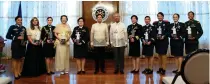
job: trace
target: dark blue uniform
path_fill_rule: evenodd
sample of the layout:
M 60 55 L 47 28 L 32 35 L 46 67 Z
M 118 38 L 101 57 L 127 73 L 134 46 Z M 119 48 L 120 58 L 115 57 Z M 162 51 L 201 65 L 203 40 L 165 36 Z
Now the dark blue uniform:
M 12 53 L 12 58 L 17 59 L 19 59 L 23 57 L 24 56 L 25 56 L 26 43 L 27 37 L 26 32 L 26 28 L 23 26 L 16 25 L 12 25 L 12 27 L 11 25 L 7 33 L 6 37 L 7 39 L 11 39 L 12 41 L 11 47 Z M 22 40 L 19 40 L 18 37 L 21 36 L 25 39 Z
M 156 36 L 156 30 L 154 26 L 150 24 L 143 26 L 141 33 L 142 31 L 141 35 L 142 33 L 141 38 L 143 49 L 142 50 L 142 54 L 146 56 L 153 56 L 154 49 L 154 45 Z M 146 42 L 146 34 L 148 34 L 148 41 L 147 42 L 151 42 L 151 44 L 150 45 L 144 44 L 143 45 L 144 40 Z
M 47 39 L 48 40 L 52 39 L 50 40 L 55 41 L 55 37 L 56 38 L 53 32 L 53 31 L 55 28 L 56 27 L 51 25 L 47 25 L 43 27 L 41 31 L 41 39 L 44 43 L 42 49 L 43 55 L 46 57 L 54 57 L 55 56 L 55 52 L 54 43 L 53 42 L 49 43 L 47 43 Z
M 183 56 L 184 42 L 184 38 L 185 28 L 185 24 L 180 22 L 176 23 L 171 23 L 169 29 L 170 27 L 170 41 L 171 51 L 171 55 L 176 56 Z M 174 33 L 175 31 L 176 33 L 177 34 L 173 34 L 173 29 L 174 27 L 175 29 Z M 177 38 L 179 39 L 174 39 Z
M 152 24 L 154 25 L 156 30 L 157 30 L 156 34 L 157 34 L 155 45 L 156 52 L 161 55 L 163 55 L 167 54 L 168 46 L 169 42 L 168 37 L 168 29 L 170 28 L 168 28 L 170 24 L 170 22 L 163 20 L 164 21 L 159 22 L 161 21 L 156 21 Z M 164 39 L 162 40 L 161 41 L 158 37 L 158 28 L 160 27 L 162 31 L 161 34 L 161 36 L 164 36 Z
M 199 38 L 202 36 L 203 32 L 200 22 L 196 20 L 191 20 L 193 21 L 189 21 L 185 22 L 186 33 L 185 34 L 185 46 L 186 54 L 188 54 L 198 49 L 199 42 Z M 188 27 L 192 28 L 191 29 L 192 36 L 191 34 L 191 36 L 195 38 L 194 40 L 188 39 Z
M 79 38 L 79 43 L 81 43 L 81 45 L 78 45 L 75 41 L 74 46 L 74 58 L 85 58 L 87 56 L 88 52 L 88 43 L 90 39 L 89 31 L 87 27 L 78 28 L 80 27 L 78 26 L 77 25 L 74 29 L 72 34 L 71 37 L 73 40 L 77 38 L 77 34 L 79 33 L 80 37 L 79 35 L 80 40 Z
M 142 26 L 140 24 L 136 23 L 135 25 L 132 24 L 128 26 L 127 30 L 129 41 L 129 56 L 139 57 L 140 55 L 140 38 Z M 134 40 L 134 42 L 131 42 L 130 40 L 131 36 Z

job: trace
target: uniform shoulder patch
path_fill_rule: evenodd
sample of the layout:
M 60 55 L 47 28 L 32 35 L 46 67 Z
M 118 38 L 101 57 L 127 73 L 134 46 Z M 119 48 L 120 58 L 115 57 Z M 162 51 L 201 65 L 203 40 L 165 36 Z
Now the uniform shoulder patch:
M 158 22 L 159 21 L 154 21 L 153 24 Z
M 170 22 L 167 20 L 162 20 L 165 22 Z

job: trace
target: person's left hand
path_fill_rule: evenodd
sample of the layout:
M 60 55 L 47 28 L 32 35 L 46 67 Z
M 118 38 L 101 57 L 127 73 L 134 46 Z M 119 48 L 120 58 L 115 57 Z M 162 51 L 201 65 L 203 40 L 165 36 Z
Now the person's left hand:
M 188 39 L 193 40 L 196 38 L 194 37 Z
M 134 38 L 130 38 L 130 41 L 133 42 L 134 42 Z
M 163 40 L 164 38 L 164 36 L 161 36 L 160 40 Z
M 150 45 L 151 43 L 151 41 L 147 42 L 147 45 Z
M 173 39 L 178 40 L 180 38 L 175 38 Z

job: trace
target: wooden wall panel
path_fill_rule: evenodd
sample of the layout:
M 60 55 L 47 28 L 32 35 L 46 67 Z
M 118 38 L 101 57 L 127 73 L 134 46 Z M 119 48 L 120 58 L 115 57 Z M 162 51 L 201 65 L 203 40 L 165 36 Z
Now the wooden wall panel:
M 91 29 L 92 24 L 96 23 L 97 22 L 93 19 L 92 15 L 92 11 L 93 7 L 100 3 L 105 4 L 109 4 L 106 6 L 110 6 L 111 5 L 113 9 L 113 10 L 114 11 L 110 12 L 109 13 L 108 19 L 104 22 L 108 24 L 112 21 L 112 14 L 116 12 L 119 12 L 119 1 L 99 1 L 101 2 L 97 1 L 84 1 L 82 2 L 83 10 L 84 11 L 82 11 L 84 19 L 86 20 L 85 25 L 86 26 L 90 29 Z

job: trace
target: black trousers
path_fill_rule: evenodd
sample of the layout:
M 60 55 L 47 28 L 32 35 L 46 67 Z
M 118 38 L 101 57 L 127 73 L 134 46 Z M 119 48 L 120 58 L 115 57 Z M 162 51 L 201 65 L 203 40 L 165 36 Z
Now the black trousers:
M 95 61 L 95 71 L 98 72 L 100 67 L 101 71 L 104 71 L 105 67 L 105 57 L 104 59 L 105 53 L 105 47 L 94 47 L 95 53 L 94 59 Z
M 114 54 L 115 66 L 115 70 L 119 70 L 123 71 L 124 69 L 124 51 L 125 53 L 124 49 L 125 51 L 125 47 L 114 47 L 113 50 Z

